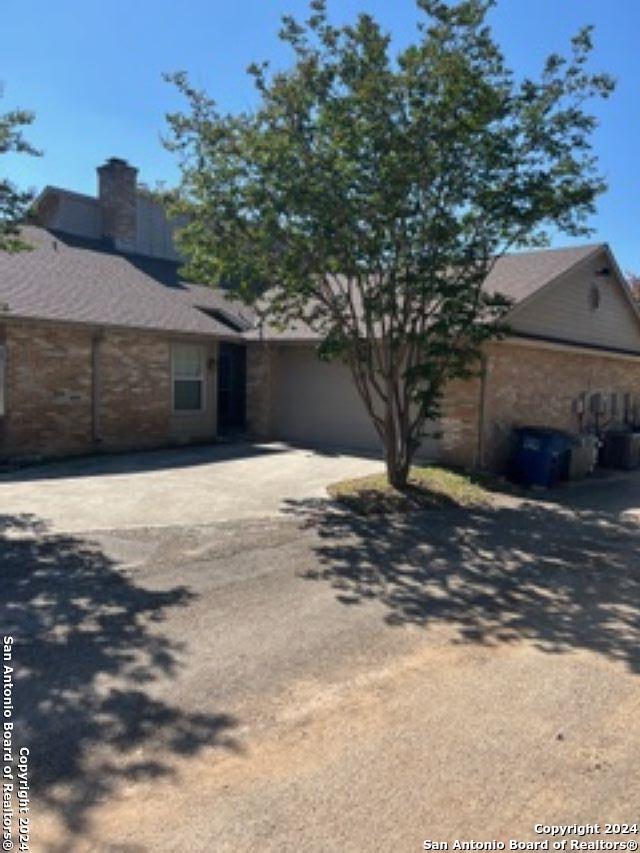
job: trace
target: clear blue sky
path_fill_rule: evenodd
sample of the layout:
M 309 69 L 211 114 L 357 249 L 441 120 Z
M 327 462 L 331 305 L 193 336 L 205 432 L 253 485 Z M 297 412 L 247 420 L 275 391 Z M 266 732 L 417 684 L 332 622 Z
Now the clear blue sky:
M 112 155 L 124 157 L 140 168 L 140 179 L 152 185 L 161 179 L 170 184 L 177 178 L 173 157 L 159 143 L 166 113 L 180 105 L 172 89 L 161 78 L 162 72 L 184 69 L 214 96 L 221 107 L 233 110 L 252 105 L 253 89 L 245 70 L 250 61 L 268 58 L 279 64 L 286 62 L 286 50 L 275 37 L 282 12 L 303 15 L 308 5 L 300 0 L 114 0 L 2 0 L 0 77 L 5 89 L 0 111 L 17 105 L 34 110 L 38 116 L 30 138 L 45 151 L 42 159 L 6 158 L 11 176 L 22 185 L 39 189 L 48 183 L 94 194 L 96 166 Z M 598 106 L 600 124 L 595 145 L 610 190 L 600 199 L 594 238 L 610 242 L 623 268 L 640 271 L 640 64 L 638 57 L 640 2 L 631 0 L 501 0 L 491 19 L 511 66 L 519 73 L 535 73 L 546 53 L 566 50 L 570 36 L 584 23 L 596 24 L 593 68 L 610 72 L 619 80 L 613 99 Z M 362 9 L 372 13 L 392 32 L 399 46 L 411 39 L 417 15 L 413 0 L 329 0 L 329 9 L 338 21 L 351 18 Z M 559 236 L 557 244 L 571 242 Z

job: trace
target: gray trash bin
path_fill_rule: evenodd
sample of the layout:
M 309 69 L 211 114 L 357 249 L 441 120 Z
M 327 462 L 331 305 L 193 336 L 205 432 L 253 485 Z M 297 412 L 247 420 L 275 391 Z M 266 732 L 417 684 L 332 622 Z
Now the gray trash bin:
M 570 480 L 575 480 L 584 478 L 593 472 L 597 464 L 598 458 L 599 440 L 597 436 L 593 434 L 582 434 L 575 436 L 571 449 L 571 457 L 569 475 Z

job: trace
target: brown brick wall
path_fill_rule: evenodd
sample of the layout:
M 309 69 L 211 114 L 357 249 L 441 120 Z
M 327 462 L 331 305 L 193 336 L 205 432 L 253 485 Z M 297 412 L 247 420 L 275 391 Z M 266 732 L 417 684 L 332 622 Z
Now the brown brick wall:
M 54 456 L 84 453 L 99 449 L 111 450 L 158 446 L 171 442 L 171 390 L 170 342 L 162 337 L 135 332 L 106 330 L 102 333 L 69 325 L 31 322 L 11 322 L 0 325 L 0 342 L 4 341 L 7 352 L 6 397 L 6 416 L 0 418 L 0 457 Z M 99 398 L 97 430 L 102 441 L 94 442 L 92 340 L 97 334 L 99 338 Z
M 102 226 L 103 236 L 112 239 L 117 246 L 129 247 L 135 245 L 137 233 L 137 187 L 136 178 L 138 170 L 119 158 L 112 158 L 98 168 L 99 200 L 102 216 Z
M 166 339 L 150 335 L 141 335 L 129 332 L 111 331 L 104 334 L 99 346 L 99 370 L 100 398 L 98 427 L 101 443 L 110 448 L 157 446 L 168 440 L 170 431 L 171 401 L 170 346 Z
M 579 429 L 579 422 L 575 412 L 575 401 L 583 394 L 640 394 L 640 359 L 608 356 L 595 351 L 591 353 L 549 349 L 502 342 L 490 346 L 486 387 L 485 422 L 484 436 L 486 466 L 500 470 L 505 466 L 510 451 L 513 426 L 548 426 L 576 433 Z M 591 424 L 593 419 L 587 416 L 586 423 Z
M 0 451 L 3 456 L 41 454 L 53 455 L 82 452 L 91 445 L 91 337 L 87 331 L 41 324 L 21 324 L 7 323 L 3 329 L 7 351 L 6 382 L 6 416 L 0 419 Z
M 471 469 L 478 466 L 479 427 L 480 399 L 481 387 L 479 378 L 465 380 L 456 380 L 448 384 L 441 408 L 442 414 L 439 426 L 441 434 L 438 444 L 438 457 L 443 463 Z
M 159 336 L 125 331 L 102 331 L 99 345 L 100 379 L 97 429 L 102 442 L 95 444 L 92 404 L 92 330 L 70 326 L 16 321 L 0 324 L 0 340 L 7 344 L 6 416 L 0 419 L 0 457 L 27 455 L 60 455 L 87 452 L 96 449 L 124 449 L 168 444 L 172 439 L 170 340 Z M 581 394 L 630 394 L 640 398 L 640 359 L 503 342 L 487 346 L 487 370 L 484 399 L 483 466 L 501 470 L 508 457 L 513 427 L 525 425 L 551 426 L 575 432 L 579 429 L 573 404 Z M 445 463 L 471 467 L 478 466 L 481 382 L 475 379 L 451 383 L 444 398 L 438 454 Z M 273 352 L 270 347 L 255 343 L 247 348 L 247 412 L 250 432 L 259 437 L 270 437 L 272 429 Z M 215 417 L 211 416 L 211 435 L 215 429 Z
M 492 470 L 503 471 L 509 458 L 514 426 L 546 426 L 577 433 L 580 427 L 575 411 L 575 402 L 581 395 L 602 394 L 630 394 L 637 398 L 640 394 L 640 359 L 565 349 L 554 349 L 508 342 L 490 344 L 486 349 L 487 363 L 481 461 L 479 431 L 480 419 L 481 379 L 453 382 L 448 386 L 443 403 L 438 458 L 447 464 L 471 468 L 481 465 Z M 587 415 L 583 426 L 593 425 L 593 418 Z

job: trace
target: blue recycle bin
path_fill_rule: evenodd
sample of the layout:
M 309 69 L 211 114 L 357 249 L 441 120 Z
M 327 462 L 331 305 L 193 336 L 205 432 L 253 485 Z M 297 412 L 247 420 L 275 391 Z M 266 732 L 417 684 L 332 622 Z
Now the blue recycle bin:
M 540 486 L 550 488 L 559 481 L 569 479 L 572 437 L 561 431 L 548 428 L 523 427 L 515 430 L 515 446 L 511 464 L 511 478 L 525 486 Z

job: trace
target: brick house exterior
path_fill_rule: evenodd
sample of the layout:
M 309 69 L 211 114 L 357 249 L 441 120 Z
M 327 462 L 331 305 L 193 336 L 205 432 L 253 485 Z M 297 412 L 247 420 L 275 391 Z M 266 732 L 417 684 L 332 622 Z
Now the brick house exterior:
M 636 420 L 640 388 L 640 359 L 632 356 L 613 355 L 550 344 L 532 346 L 521 339 L 486 347 L 484 376 L 477 380 L 455 383 L 445 398 L 442 448 L 440 455 L 442 461 L 469 468 L 477 467 L 500 471 L 504 470 L 510 453 L 513 428 L 521 426 L 553 427 L 576 435 L 582 427 L 595 427 L 593 417 L 588 411 L 580 424 L 575 402 L 583 398 L 587 403 L 593 394 L 599 394 L 609 404 L 614 394 L 618 401 L 619 413 L 613 422 L 623 422 L 624 397 L 630 397 L 635 404 L 636 414 L 630 416 Z
M 0 258 L 0 458 L 38 457 L 145 448 L 213 440 L 227 428 L 257 437 L 311 445 L 329 444 L 377 453 L 380 445 L 345 366 L 321 363 L 315 356 L 316 340 L 309 329 L 275 330 L 257 326 L 251 312 L 224 293 L 180 281 L 171 224 L 136 185 L 136 169 L 115 158 L 100 168 L 97 199 L 47 187 L 36 206 L 38 225 L 24 229 L 34 251 Z M 605 244 L 510 256 L 499 261 L 485 285 L 513 298 L 509 338 L 485 347 L 482 374 L 473 380 L 451 382 L 445 397 L 438 439 L 424 439 L 422 456 L 465 467 L 504 468 L 514 425 L 554 426 L 573 432 L 610 423 L 640 421 L 640 320 L 612 254 Z
M 128 330 L 84 328 L 78 325 L 23 321 L 6 323 L 0 327 L 0 337 L 6 350 L 5 413 L 0 419 L 0 446 L 3 458 L 81 454 L 94 451 L 140 449 L 212 439 L 216 436 L 215 408 L 210 420 L 202 425 L 191 422 L 187 429 L 171 409 L 171 346 L 174 339 L 153 333 Z M 211 347 L 211 342 L 203 341 L 202 346 Z

